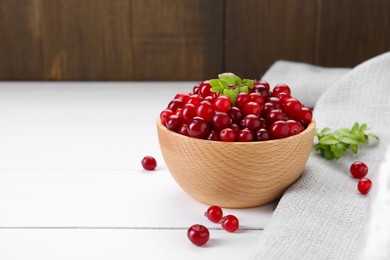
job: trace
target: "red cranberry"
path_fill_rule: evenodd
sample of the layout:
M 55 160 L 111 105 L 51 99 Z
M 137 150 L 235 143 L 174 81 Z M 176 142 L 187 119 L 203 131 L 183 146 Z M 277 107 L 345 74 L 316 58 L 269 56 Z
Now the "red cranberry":
M 282 108 L 284 113 L 289 117 L 294 119 L 298 118 L 300 113 L 302 109 L 302 105 L 300 101 L 294 98 L 290 98 L 286 100 L 285 101 Z
M 236 138 L 238 142 L 250 142 L 254 140 L 254 135 L 252 131 L 247 128 L 240 130 L 237 133 L 237 134 Z
M 187 93 L 179 93 L 175 95 L 174 99 L 178 99 L 182 100 L 184 104 L 186 104 L 190 98 L 190 95 Z
M 195 94 L 193 95 L 191 95 L 190 98 L 187 103 L 190 104 L 192 104 L 196 106 L 202 101 L 199 95 Z
M 188 229 L 187 234 L 188 239 L 194 244 L 198 246 L 200 246 L 206 243 L 209 239 L 210 234 L 208 229 L 204 226 L 199 224 L 195 224 Z
M 222 220 L 222 228 L 227 231 L 230 232 L 235 232 L 239 227 L 239 220 L 233 215 L 226 215 L 228 216 L 224 216 Z
M 192 137 L 202 139 L 206 137 L 209 131 L 209 126 L 208 122 L 204 119 L 200 117 L 193 117 L 188 123 L 188 127 L 187 131 L 189 136 Z
M 182 135 L 188 136 L 188 125 L 186 124 L 182 124 L 179 128 L 177 132 Z
M 279 98 L 275 97 L 269 97 L 267 101 L 267 103 L 272 103 L 274 105 L 274 109 L 280 109 L 281 107 L 281 100 Z
M 230 109 L 231 105 L 231 99 L 225 96 L 218 96 L 214 101 L 214 107 L 215 111 L 222 112 L 226 112 Z
M 236 138 L 236 132 L 230 128 L 224 128 L 220 133 L 219 137 L 220 141 L 227 142 L 234 142 Z
M 268 91 L 270 90 L 270 86 L 268 82 L 263 80 L 262 79 L 259 83 L 258 81 L 259 85 L 262 85 L 266 87 Z
M 301 110 L 298 114 L 297 119 L 300 121 L 305 125 L 309 125 L 312 120 L 312 111 L 308 108 L 304 107 L 303 106 Z
M 228 113 L 230 116 L 232 120 L 232 122 L 237 123 L 238 123 L 242 120 L 243 116 L 242 112 L 241 111 L 238 107 L 232 106 L 234 107 L 231 107 L 229 111 L 228 112 Z
M 243 128 L 247 128 L 252 131 L 256 131 L 262 127 L 262 123 L 259 117 L 253 114 L 248 114 L 250 115 L 245 116 L 241 123 L 241 125 Z
M 243 92 L 239 93 L 236 99 L 236 106 L 240 108 L 247 104 L 249 101 L 249 95 L 247 93 Z
M 184 103 L 181 99 L 174 99 L 169 103 L 167 108 L 175 112 L 177 109 L 183 107 Z
M 264 99 L 263 96 L 262 96 L 258 93 L 253 93 L 249 94 L 249 102 L 254 102 L 260 105 L 260 107 L 262 107 L 264 103 Z
M 244 115 L 253 114 L 257 116 L 261 116 L 260 115 L 262 108 L 258 103 L 252 102 L 248 102 L 243 108 L 243 113 Z
M 162 124 L 165 125 L 166 125 L 166 122 L 169 116 L 174 114 L 172 110 L 168 109 L 163 110 L 160 114 L 160 119 Z
M 299 123 L 297 121 L 293 120 L 289 120 L 287 121 L 286 121 L 290 130 L 289 135 L 290 136 L 298 134 L 301 132 L 301 127 Z
M 154 157 L 150 156 L 145 156 L 142 160 L 141 162 L 143 167 L 145 170 L 149 170 L 150 171 L 155 169 L 157 165 L 157 163 Z
M 221 208 L 217 206 L 210 206 L 205 213 L 205 216 L 211 221 L 215 223 L 219 223 L 223 216 L 223 212 Z
M 237 133 L 240 129 L 240 128 L 237 124 L 233 123 L 234 124 L 231 124 L 229 128 L 230 128 L 235 132 Z
M 272 138 L 275 139 L 279 139 L 284 138 L 289 136 L 290 130 L 288 125 L 287 122 L 283 121 L 277 121 L 273 123 L 272 124 L 269 129 L 269 132 Z
M 368 172 L 368 168 L 366 164 L 362 162 L 358 161 L 356 162 L 354 162 L 350 167 L 350 172 L 354 178 L 359 179 L 360 179 L 366 176 Z
M 263 85 L 256 85 L 254 88 L 254 92 L 257 93 L 259 93 L 264 99 L 265 100 L 269 98 L 269 90 Z
M 277 84 L 274 88 L 272 92 L 272 96 L 276 97 L 278 95 L 276 94 L 282 93 L 282 92 L 287 94 L 290 95 L 291 95 L 291 91 L 288 85 L 287 85 L 283 83 L 279 83 L 281 84 Z
M 285 117 L 285 116 L 281 110 L 272 110 L 267 114 L 266 119 L 268 124 L 271 124 L 276 121 L 284 121 Z
M 219 141 L 219 132 L 215 130 L 211 130 L 207 138 L 207 140 L 214 141 Z
M 182 123 L 182 121 L 180 117 L 176 115 L 170 115 L 166 121 L 166 126 L 169 130 L 177 132 L 176 131 L 178 130 Z
M 184 122 L 187 122 L 195 116 L 196 116 L 196 108 L 194 104 L 191 104 L 189 103 L 184 105 L 181 111 L 181 116 Z
M 203 118 L 207 121 L 211 121 L 214 115 L 215 111 L 211 103 L 207 101 L 202 101 L 198 106 L 196 109 L 196 115 Z
M 366 178 L 361 178 L 363 179 L 360 179 L 357 186 L 360 193 L 364 195 L 368 193 L 370 190 L 372 186 L 372 181 L 370 179 Z
M 211 90 L 212 86 L 209 83 L 209 81 L 205 81 L 200 84 L 199 93 L 202 97 L 210 96 L 211 94 Z
M 268 131 L 265 129 L 259 129 L 256 133 L 255 135 L 256 139 L 256 140 L 261 141 L 266 141 L 271 139 L 271 138 Z
M 230 126 L 231 122 L 231 118 L 230 118 L 229 114 L 228 114 L 224 112 L 215 112 L 215 113 L 211 121 L 211 124 L 213 128 L 217 130 L 221 130 Z

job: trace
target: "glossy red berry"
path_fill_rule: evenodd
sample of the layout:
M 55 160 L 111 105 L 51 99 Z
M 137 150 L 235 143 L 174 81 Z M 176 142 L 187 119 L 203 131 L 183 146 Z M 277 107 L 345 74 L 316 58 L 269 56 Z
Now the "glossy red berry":
M 368 172 L 368 168 L 366 164 L 362 162 L 358 161 L 351 164 L 350 169 L 350 173 L 352 174 L 353 178 L 360 179 L 366 176 Z
M 184 103 L 183 100 L 179 99 L 173 99 L 168 105 L 167 109 L 169 109 L 173 111 L 174 112 L 179 108 L 183 107 Z
M 190 98 L 190 94 L 186 93 L 179 93 L 175 95 L 174 99 L 179 99 L 183 101 L 185 105 L 187 103 Z
M 211 103 L 207 101 L 202 101 L 198 106 L 196 109 L 196 115 L 203 118 L 207 121 L 210 122 L 212 119 L 214 115 L 215 111 Z
M 196 106 L 193 104 L 188 103 L 183 106 L 181 110 L 181 116 L 184 122 L 187 122 L 195 116 L 196 116 Z
M 222 220 L 222 228 L 227 231 L 230 232 L 235 232 L 239 227 L 239 220 L 233 215 L 226 215 L 228 216 L 224 216 Z
M 270 111 L 267 115 L 266 118 L 267 123 L 270 125 L 274 122 L 277 121 L 283 121 L 285 120 L 285 116 L 283 112 L 280 110 L 278 109 Z
M 277 97 L 278 94 L 281 93 L 285 93 L 289 95 L 291 95 L 291 91 L 288 85 L 287 85 L 283 83 L 279 83 L 281 84 L 277 84 L 274 88 L 272 92 L 272 96 Z
M 172 110 L 168 109 L 164 109 L 160 114 L 160 119 L 162 124 L 165 125 L 167 120 L 169 116 L 174 114 L 174 112 Z
M 249 103 L 245 104 L 242 110 L 244 115 L 255 114 L 253 115 L 260 116 L 262 109 L 262 108 L 258 103 L 254 102 L 247 102 Z
M 236 132 L 230 128 L 224 128 L 220 133 L 219 137 L 220 141 L 227 142 L 234 142 L 236 138 Z
M 209 240 L 210 234 L 208 229 L 204 226 L 199 224 L 194 224 L 196 225 L 193 225 L 188 229 L 187 234 L 188 239 L 194 244 L 198 246 L 200 246 L 204 244 Z
M 268 131 L 265 129 L 260 129 L 256 132 L 255 137 L 255 139 L 258 141 L 266 141 L 271 139 L 271 138 Z
M 254 140 L 254 135 L 252 131 L 247 128 L 245 128 L 243 129 L 238 131 L 236 135 L 236 140 L 239 142 L 250 142 Z
M 312 120 L 312 112 L 309 108 L 303 107 L 302 107 L 301 111 L 298 113 L 297 120 L 301 121 L 305 126 L 309 125 Z
M 357 187 L 360 193 L 364 195 L 368 193 L 370 190 L 372 186 L 372 181 L 370 179 L 366 178 L 363 178 L 359 180 Z
M 207 137 L 207 140 L 214 141 L 219 141 L 219 132 L 215 130 L 211 130 Z
M 182 124 L 179 128 L 177 132 L 178 133 L 182 135 L 188 136 L 188 125 L 186 124 Z
M 145 156 L 142 160 L 141 162 L 143 167 L 145 170 L 149 170 L 150 171 L 155 169 L 157 165 L 157 163 L 154 157 L 150 156 Z
M 232 106 L 228 112 L 228 114 L 229 114 L 231 118 L 233 123 L 240 123 L 243 117 L 243 115 L 241 111 L 238 107 L 234 106 L 233 107 Z
M 215 223 L 219 223 L 223 216 L 223 212 L 221 208 L 217 206 L 210 206 L 205 213 L 205 216 L 211 221 Z
M 286 100 L 284 100 L 282 108 L 284 113 L 290 118 L 294 119 L 298 119 L 301 111 L 302 109 L 302 105 L 300 101 L 294 98 L 290 98 Z
M 253 114 L 248 114 L 250 115 L 245 116 L 241 123 L 242 128 L 247 128 L 252 131 L 256 131 L 261 128 L 264 127 L 264 121 L 260 121 L 262 120 L 257 116 Z
M 240 129 L 240 128 L 237 124 L 233 123 L 228 127 L 230 128 L 235 132 L 237 133 Z
M 249 95 L 247 93 L 243 92 L 239 93 L 236 99 L 236 106 L 240 108 L 242 107 L 249 102 Z
M 230 109 L 231 105 L 231 99 L 226 96 L 220 96 L 215 99 L 213 104 L 215 111 L 222 112 L 226 112 Z
M 270 86 L 268 82 L 263 80 L 260 80 L 262 81 L 256 82 L 255 81 L 255 85 L 257 85 L 257 83 L 260 85 L 262 85 L 266 87 L 268 91 L 270 90 Z
M 195 95 L 191 95 L 189 100 L 188 100 L 187 104 L 192 104 L 196 106 L 202 101 L 201 97 L 197 94 L 193 94 Z
M 199 93 L 202 97 L 210 96 L 211 94 L 211 90 L 212 86 L 209 83 L 209 81 L 205 81 L 200 84 Z
M 211 121 L 211 126 L 212 124 L 213 129 L 217 130 L 221 130 L 225 128 L 228 128 L 231 124 L 231 119 L 228 113 L 222 112 L 215 112 L 215 113 Z
M 201 139 L 205 138 L 208 134 L 209 132 L 209 123 L 204 119 L 200 117 L 194 117 L 188 122 L 188 126 L 187 133 L 188 131 L 188 136 L 196 138 Z
M 274 105 L 274 109 L 280 109 L 281 107 L 281 100 L 279 98 L 275 97 L 269 97 L 267 101 L 267 103 L 272 103 Z
M 300 133 L 301 131 L 301 126 L 298 121 L 293 120 L 289 120 L 287 121 L 286 121 L 288 125 L 289 129 L 289 136 L 296 135 Z
M 290 129 L 286 121 L 277 121 L 273 123 L 272 124 L 269 129 L 269 132 L 273 140 L 274 139 L 279 139 L 284 138 L 289 136 L 290 130 Z
M 181 118 L 177 115 L 173 114 L 168 117 L 166 121 L 166 126 L 169 130 L 177 132 L 177 131 L 182 124 L 182 122 Z
M 259 93 L 264 99 L 265 100 L 269 98 L 270 94 L 268 89 L 263 85 L 256 85 L 254 88 L 254 92 L 257 93 Z
M 264 99 L 262 95 L 258 93 L 254 93 L 256 92 L 252 93 L 248 95 L 249 99 L 249 102 L 254 102 L 260 105 L 260 107 L 262 107 L 264 103 Z
M 199 90 L 200 84 L 196 85 L 193 87 L 193 89 L 192 93 L 195 94 L 199 94 Z

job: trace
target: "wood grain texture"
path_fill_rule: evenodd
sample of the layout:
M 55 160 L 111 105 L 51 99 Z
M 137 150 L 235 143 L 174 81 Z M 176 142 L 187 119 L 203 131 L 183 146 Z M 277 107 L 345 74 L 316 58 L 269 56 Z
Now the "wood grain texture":
M 364 1 L 366 0 L 327 0 L 321 2 L 321 6 L 317 44 L 318 54 L 314 63 L 325 66 L 339 66 L 352 67 L 370 58 L 386 51 L 390 50 L 390 1 L 386 0 Z
M 264 0 L 260 1 L 254 0 L 244 0 L 240 1 L 230 0 L 226 0 L 226 29 L 225 70 L 235 72 L 240 75 L 250 78 L 259 78 L 270 66 L 275 61 L 279 59 L 285 59 L 306 62 L 313 62 L 317 1 L 307 0 Z
M 192 197 L 206 204 L 232 208 L 243 208 L 259 206 L 273 201 L 281 196 L 286 189 L 299 178 L 307 162 L 312 147 L 315 130 L 315 121 L 311 123 L 305 131 L 295 136 L 278 140 L 273 140 L 264 142 L 232 143 L 202 140 L 181 135 L 167 129 L 158 118 L 157 123 L 157 129 L 160 146 L 165 162 L 171 174 L 178 184 Z
M 2 0 L 0 4 L 0 31 L 2 35 L 0 42 L 0 80 L 32 80 L 36 79 L 51 80 L 197 80 L 212 77 L 222 70 L 223 38 L 223 1 L 189 0 L 169 0 L 165 1 L 149 0 L 62 0 L 54 1 Z

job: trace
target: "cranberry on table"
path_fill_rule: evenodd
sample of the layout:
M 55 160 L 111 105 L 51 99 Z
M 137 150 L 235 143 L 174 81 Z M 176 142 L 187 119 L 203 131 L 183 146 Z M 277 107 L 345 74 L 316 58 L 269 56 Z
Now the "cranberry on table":
M 370 190 L 372 186 L 372 181 L 370 179 L 366 178 L 363 178 L 359 180 L 357 187 L 360 193 L 364 195 L 366 195 Z
M 141 162 L 144 169 L 150 171 L 155 169 L 157 165 L 157 163 L 154 157 L 150 156 L 145 156 L 142 160 Z
M 205 216 L 211 221 L 215 223 L 219 223 L 219 222 L 223 217 L 223 212 L 221 208 L 217 206 L 210 206 L 205 213 Z
M 229 232 L 235 232 L 239 227 L 239 220 L 233 215 L 228 215 L 223 217 L 222 222 L 221 224 L 223 229 Z
M 350 172 L 354 178 L 359 179 L 360 179 L 366 176 L 368 172 L 368 168 L 366 164 L 362 162 L 358 161 L 351 164 L 350 168 Z
M 204 244 L 209 240 L 210 234 L 208 229 L 204 226 L 199 224 L 194 224 L 196 225 L 192 225 L 187 231 L 187 236 L 190 241 L 194 244 L 198 246 L 200 246 Z

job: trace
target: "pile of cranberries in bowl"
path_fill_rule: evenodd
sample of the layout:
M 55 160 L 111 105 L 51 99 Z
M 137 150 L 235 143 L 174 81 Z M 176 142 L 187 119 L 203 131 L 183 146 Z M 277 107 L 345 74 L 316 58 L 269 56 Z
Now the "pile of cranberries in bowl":
M 291 136 L 296 135 L 305 130 L 312 120 L 312 111 L 306 107 L 297 99 L 293 97 L 289 86 L 283 83 L 278 84 L 271 88 L 268 82 L 240 78 L 232 73 L 224 73 L 219 75 L 217 79 L 206 80 L 194 86 L 192 93 L 178 93 L 168 105 L 160 114 L 161 123 L 170 130 L 189 137 L 214 141 L 233 142 L 240 142 L 263 141 L 285 138 Z

